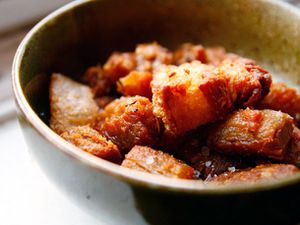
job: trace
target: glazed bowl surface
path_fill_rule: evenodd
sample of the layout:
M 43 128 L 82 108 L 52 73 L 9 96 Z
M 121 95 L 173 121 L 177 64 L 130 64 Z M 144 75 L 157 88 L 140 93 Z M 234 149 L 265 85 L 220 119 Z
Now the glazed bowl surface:
M 75 1 L 52 13 L 35 26 L 22 42 L 16 54 L 13 67 L 13 85 L 20 123 L 30 152 L 47 176 L 68 196 L 77 204 L 102 221 L 112 225 L 179 224 L 217 224 L 222 223 L 241 224 L 294 224 L 300 221 L 298 206 L 300 202 L 300 174 L 275 182 L 262 183 L 254 185 L 220 186 L 205 185 L 199 181 L 187 181 L 167 178 L 129 170 L 88 154 L 63 140 L 48 127 L 49 115 L 49 97 L 48 93 L 49 79 L 52 72 L 60 72 L 77 80 L 87 66 L 103 63 L 112 51 L 131 51 L 137 43 L 156 41 L 172 49 L 184 42 L 200 43 L 206 46 L 220 45 L 231 51 L 254 59 L 271 71 L 275 78 L 297 87 L 300 79 L 300 13 L 294 8 L 280 1 L 264 0 L 224 0 L 220 1 L 202 0 L 94 0 L 86 1 Z

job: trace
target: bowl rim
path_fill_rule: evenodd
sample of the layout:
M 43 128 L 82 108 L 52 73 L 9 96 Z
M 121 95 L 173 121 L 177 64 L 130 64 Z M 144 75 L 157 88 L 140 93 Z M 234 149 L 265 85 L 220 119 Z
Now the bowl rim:
M 42 121 L 34 111 L 26 99 L 21 86 L 20 77 L 21 63 L 28 43 L 31 39 L 40 29 L 60 15 L 95 0 L 76 0 L 58 9 L 47 16 L 31 29 L 19 46 L 15 55 L 12 68 L 12 83 L 14 96 L 16 104 L 19 110 L 18 115 L 19 119 L 24 118 L 31 127 L 46 140 L 55 146 L 57 151 L 61 151 L 69 156 L 94 169 L 103 173 L 114 177 L 124 182 L 137 186 L 166 191 L 203 195 L 219 195 L 230 194 L 247 193 L 261 191 L 265 191 L 299 183 L 300 179 L 300 173 L 294 175 L 287 178 L 269 182 L 267 181 L 254 184 L 244 184 L 222 185 L 208 184 L 198 180 L 187 180 L 170 178 L 141 172 L 121 167 L 117 165 L 105 160 L 92 155 L 69 143 L 63 139 Z M 263 1 L 285 9 L 300 16 L 300 11 L 286 2 L 270 0 L 255 0 L 258 2 Z

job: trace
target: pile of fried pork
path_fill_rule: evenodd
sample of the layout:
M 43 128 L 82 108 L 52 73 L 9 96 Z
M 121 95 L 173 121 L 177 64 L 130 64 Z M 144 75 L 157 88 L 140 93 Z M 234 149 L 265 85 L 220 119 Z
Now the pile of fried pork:
M 88 68 L 79 82 L 72 80 L 66 76 L 56 73 L 52 74 L 49 93 L 51 110 L 50 127 L 63 138 L 86 152 L 124 167 L 140 171 L 169 177 L 185 179 L 200 179 L 206 182 L 218 184 L 251 183 L 281 179 L 297 173 L 300 165 L 300 132 L 297 126 L 300 113 L 300 96 L 297 91 L 283 83 L 272 82 L 272 75 L 254 61 L 225 51 L 222 47 L 205 48 L 201 45 L 183 44 L 173 52 L 156 43 L 138 44 L 134 52 L 114 52 L 103 66 L 99 65 Z

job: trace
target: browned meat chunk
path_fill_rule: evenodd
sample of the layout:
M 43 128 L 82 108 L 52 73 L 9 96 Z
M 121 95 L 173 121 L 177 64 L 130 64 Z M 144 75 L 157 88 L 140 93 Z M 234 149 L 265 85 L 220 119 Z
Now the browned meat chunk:
M 137 97 L 123 97 L 114 101 L 105 107 L 104 111 L 101 113 L 101 117 L 97 124 L 95 128 L 101 133 L 118 146 L 122 151 L 126 152 L 136 145 L 144 145 L 151 146 L 155 144 L 160 134 L 160 126 L 159 122 L 155 116 L 154 116 L 151 102 L 147 98 L 143 97 L 135 96 Z
M 100 108 L 102 109 L 106 107 L 108 104 L 117 99 L 117 97 L 115 96 L 104 95 L 106 96 L 102 96 L 95 99 L 96 102 L 99 107 Z
M 78 83 L 62 75 L 58 74 L 53 74 L 51 78 L 51 82 L 49 91 L 50 93 L 50 105 L 51 113 L 50 126 L 55 132 L 59 134 L 63 132 L 68 128 L 74 126 L 79 126 L 93 124 L 96 119 L 98 115 L 98 107 L 93 99 L 93 95 L 91 89 L 84 85 Z
M 203 63 L 207 64 L 206 50 L 205 49 L 202 45 L 193 45 L 189 43 L 187 43 L 182 45 L 175 51 L 174 56 L 174 62 L 176 65 L 180 65 L 185 63 L 189 63 L 193 61 L 197 60 Z
M 219 123 L 210 133 L 208 139 L 208 144 L 210 148 L 215 149 L 221 152 L 230 153 L 234 153 L 244 155 L 254 155 L 263 156 L 275 159 L 282 160 L 287 150 L 289 140 L 290 140 L 293 129 L 293 119 L 287 114 L 278 111 L 268 110 L 256 110 L 246 109 L 244 110 L 240 110 L 229 115 L 227 119 Z
M 119 150 L 117 146 L 110 141 L 107 141 L 105 137 L 101 136 L 97 131 L 93 129 L 88 126 L 81 126 L 77 127 L 73 127 L 66 130 L 68 131 L 63 132 L 61 135 L 64 139 L 85 151 L 94 155 L 100 158 L 105 159 L 112 162 L 119 163 L 121 162 L 121 155 Z
M 105 76 L 101 66 L 94 66 L 96 67 L 92 67 L 88 68 L 83 76 L 83 82 L 87 84 L 91 87 L 95 97 L 100 97 L 104 95 L 109 93 L 111 90 L 113 85 L 111 81 Z
M 172 60 L 173 56 L 171 52 L 154 42 L 155 43 L 142 44 L 138 45 L 135 51 L 137 63 L 137 68 L 135 68 L 139 71 L 147 71 L 151 72 L 158 68 L 160 66 L 164 64 L 167 65 L 172 63 Z
M 286 84 L 282 83 L 273 83 L 270 90 L 269 94 L 262 100 L 258 106 L 258 108 L 263 109 L 268 109 L 279 110 L 283 112 L 287 113 L 292 116 L 297 120 L 300 120 L 300 96 L 297 92 L 296 89 L 288 87 Z
M 125 96 L 133 96 L 137 95 L 146 97 L 150 99 L 151 99 L 152 95 L 150 84 L 152 80 L 152 73 L 147 71 L 132 71 L 126 76 L 120 79 L 118 83 L 117 84 L 118 92 L 122 93 Z
M 237 62 L 245 64 L 256 64 L 254 60 L 242 57 L 238 55 L 231 53 L 227 53 L 224 48 L 220 47 L 212 47 L 210 48 L 206 48 L 206 55 L 207 63 L 213 65 L 217 66 L 221 64 L 226 60 L 234 63 Z
M 217 68 L 194 61 L 195 62 L 183 64 L 179 67 L 175 66 L 165 66 L 160 68 L 154 75 L 152 83 L 153 103 L 155 115 L 163 120 L 167 131 L 176 134 L 181 134 L 202 125 L 221 119 L 236 106 L 246 106 L 254 104 L 267 94 L 271 81 L 270 74 L 256 66 L 237 63 L 225 63 Z
M 152 149 L 148 147 L 140 146 L 136 146 L 125 156 L 125 160 L 123 161 L 121 166 L 140 171 L 155 174 L 157 174 L 169 177 L 187 179 L 193 179 L 194 173 L 194 169 L 187 165 L 183 162 L 174 158 L 170 155 L 161 151 Z
M 300 130 L 296 127 L 294 125 L 293 134 L 292 132 L 291 140 L 289 146 L 289 150 L 288 150 L 286 155 L 283 161 L 286 163 L 288 163 L 296 165 L 298 167 L 300 167 Z
M 162 67 L 159 71 L 155 73 L 152 83 L 153 103 L 155 115 L 163 120 L 166 130 L 172 133 L 180 134 L 209 122 L 216 120 L 218 116 L 223 116 L 231 107 L 231 102 L 227 87 L 227 80 L 223 77 L 218 77 L 213 75 L 213 67 L 196 62 L 189 64 L 184 64 L 179 67 L 173 66 L 168 66 Z M 218 104 L 218 108 L 214 107 Z
M 136 62 L 136 57 L 134 53 L 121 53 L 115 52 L 117 53 L 113 53 L 105 64 L 103 68 L 104 69 L 104 73 L 111 81 L 113 83 L 117 82 L 120 78 L 127 75 L 127 74 L 135 69 L 137 65 Z
M 264 98 L 269 92 L 272 81 L 270 73 L 259 66 L 254 64 L 247 64 L 237 61 L 233 63 L 229 60 L 225 60 L 220 66 L 216 68 L 216 73 L 220 76 L 225 76 L 228 80 L 231 97 L 232 101 L 237 108 L 244 107 L 248 107 L 252 106 L 256 104 Z
M 176 65 L 180 65 L 184 63 L 188 63 L 197 60 L 205 64 L 208 64 L 218 66 L 225 60 L 229 60 L 232 62 L 238 62 L 236 61 L 242 62 L 246 64 L 251 64 L 255 63 L 253 60 L 241 57 L 235 54 L 230 53 L 226 53 L 225 49 L 221 47 L 204 48 L 202 45 L 195 45 L 188 43 L 182 45 L 175 51 L 174 56 L 174 61 Z
M 298 168 L 293 165 L 277 164 L 270 164 L 266 165 L 261 165 L 251 169 L 247 169 L 239 171 L 231 172 L 227 172 L 213 178 L 209 180 L 209 183 L 220 184 L 218 185 L 235 184 L 252 184 L 257 183 L 263 181 L 272 181 L 282 179 L 293 175 L 297 173 L 298 172 Z
M 150 43 L 146 44 L 142 44 L 138 45 L 137 46 L 134 53 L 119 53 L 117 52 L 112 54 L 104 66 L 104 72 L 105 76 L 109 78 L 113 82 L 111 83 L 116 83 L 119 79 L 127 75 L 134 70 L 142 72 L 151 72 L 163 64 L 171 64 L 173 56 L 171 52 L 156 43 Z M 137 76 L 137 74 L 134 75 Z
M 242 158 L 237 156 L 227 156 L 214 151 L 210 149 L 206 146 L 202 144 L 198 139 L 192 139 L 185 143 L 185 144 L 180 150 L 177 155 L 186 162 L 199 172 L 199 177 L 202 179 L 206 179 L 222 173 L 228 171 L 232 171 L 239 168 L 243 168 L 246 166 L 242 160 Z

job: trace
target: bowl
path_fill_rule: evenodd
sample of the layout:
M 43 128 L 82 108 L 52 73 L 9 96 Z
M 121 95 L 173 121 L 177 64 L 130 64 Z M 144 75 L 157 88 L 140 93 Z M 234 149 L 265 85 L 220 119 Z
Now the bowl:
M 298 213 L 300 178 L 300 174 L 278 181 L 249 185 L 223 186 L 205 185 L 199 181 L 189 181 L 162 177 L 130 170 L 95 157 L 66 142 L 48 127 L 49 113 L 49 103 L 48 88 L 51 72 L 60 72 L 77 79 L 87 67 L 104 61 L 112 51 L 132 50 L 137 43 L 157 41 L 171 49 L 184 42 L 202 43 L 204 45 L 222 45 L 228 50 L 254 59 L 271 71 L 275 78 L 283 80 L 291 85 L 297 86 L 300 78 L 300 12 L 283 2 L 268 0 L 224 0 L 220 1 L 202 0 L 111 0 L 87 1 L 79 0 L 62 7 L 45 18 L 34 27 L 25 38 L 19 47 L 14 60 L 13 69 L 13 86 L 21 127 L 30 152 L 50 180 L 79 206 L 103 222 L 114 225 L 179 224 L 217 224 L 221 223 L 240 224 L 294 224 L 300 221 Z

